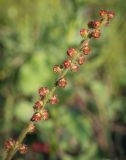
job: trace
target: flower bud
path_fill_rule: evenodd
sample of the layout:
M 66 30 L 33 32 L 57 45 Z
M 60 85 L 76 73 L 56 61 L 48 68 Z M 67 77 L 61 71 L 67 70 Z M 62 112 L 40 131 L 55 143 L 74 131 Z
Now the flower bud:
M 43 102 L 42 101 L 38 101 L 34 104 L 33 108 L 36 110 L 40 110 L 42 108 Z
M 71 67 L 71 71 L 76 72 L 80 69 L 79 68 L 77 64 L 72 64 Z
M 88 55 L 91 51 L 91 49 L 87 46 L 83 48 L 83 53 L 84 55 Z
M 15 140 L 11 139 L 6 141 L 5 140 L 4 146 L 6 150 L 10 150 L 15 144 Z
M 52 96 L 50 100 L 49 100 L 52 105 L 59 103 L 58 102 L 58 100 L 56 96 L 54 96 L 56 95 Z
M 73 57 L 77 52 L 78 51 L 74 48 L 70 48 L 67 50 L 67 54 L 69 57 Z
M 101 34 L 100 30 L 94 30 L 91 34 L 91 36 L 97 39 L 101 36 Z
M 37 112 L 35 112 L 32 117 L 31 120 L 32 121 L 38 122 L 39 121 L 43 118 L 42 117 L 41 113 Z
M 63 63 L 65 68 L 69 68 L 71 65 L 71 60 L 65 60 L 64 63 Z
M 40 111 L 40 112 L 42 116 L 43 121 L 44 120 L 48 120 L 49 115 L 47 110 L 43 109 Z
M 26 154 L 28 152 L 28 148 L 27 145 L 23 144 L 21 144 L 19 148 L 20 155 L 21 154 Z
M 55 65 L 53 68 L 53 72 L 56 73 L 60 73 L 63 67 L 62 65 Z
M 82 28 L 80 31 L 80 35 L 83 37 L 87 37 L 87 36 L 89 32 L 89 30 Z
M 67 82 L 65 78 L 62 78 L 60 79 L 55 83 L 60 87 L 63 88 L 65 88 L 65 87 L 67 84 Z
M 39 93 L 40 97 L 43 97 L 48 94 L 46 93 L 49 93 L 49 89 L 46 87 L 42 87 L 39 89 Z
M 82 54 L 81 53 L 78 59 L 78 64 L 81 65 L 84 63 L 85 59 L 84 55 Z
M 104 18 L 105 17 L 107 16 L 107 11 L 103 10 L 100 10 L 99 13 L 100 16 Z
M 108 11 L 107 13 L 108 17 L 108 19 L 113 19 L 115 15 L 116 14 L 112 11 Z
M 95 29 L 99 27 L 100 27 L 101 24 L 100 21 L 97 20 L 93 22 L 94 27 Z

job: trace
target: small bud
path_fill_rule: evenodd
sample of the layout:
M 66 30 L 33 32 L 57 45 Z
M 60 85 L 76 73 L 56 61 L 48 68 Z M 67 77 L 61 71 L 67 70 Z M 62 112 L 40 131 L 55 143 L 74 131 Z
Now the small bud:
M 55 65 L 53 68 L 53 72 L 56 73 L 60 73 L 62 69 L 62 66 L 60 65 Z
M 89 22 L 88 23 L 88 27 L 90 28 L 94 28 L 94 23 L 95 22 L 91 21 Z
M 67 84 L 67 82 L 65 78 L 62 78 L 58 80 L 56 84 L 60 87 L 62 88 L 66 88 L 65 87 Z
M 85 59 L 83 54 L 80 54 L 80 57 L 78 59 L 78 64 L 80 65 L 84 64 Z
M 46 87 L 42 87 L 39 89 L 39 93 L 40 97 L 44 97 L 48 92 L 49 94 L 49 89 Z
M 47 110 L 43 109 L 40 111 L 40 112 L 42 116 L 43 121 L 44 120 L 48 120 L 49 115 Z
M 5 140 L 4 146 L 6 150 L 10 150 L 15 144 L 15 140 L 11 139 L 6 141 Z
M 89 31 L 89 30 L 83 28 L 80 30 L 80 34 L 82 37 L 86 37 L 88 35 Z
M 28 152 L 28 148 L 27 145 L 23 144 L 21 144 L 19 148 L 20 155 L 21 154 L 26 154 Z
M 113 19 L 115 15 L 116 14 L 112 11 L 108 11 L 107 13 L 108 17 L 108 19 Z
M 100 16 L 104 18 L 107 16 L 107 11 L 103 10 L 100 10 L 99 13 Z
M 55 95 L 51 97 L 50 102 L 52 105 L 59 103 L 58 102 L 58 100 L 56 96 Z
M 65 60 L 64 63 L 63 63 L 65 68 L 69 68 L 71 65 L 71 60 Z
M 97 20 L 93 22 L 94 28 L 96 28 L 100 27 L 101 24 L 100 21 Z
M 69 48 L 67 51 L 67 55 L 70 57 L 72 57 L 77 53 L 76 49 L 72 48 Z
M 42 108 L 43 102 L 42 101 L 38 101 L 34 104 L 33 108 L 36 110 L 40 110 Z
M 91 51 L 91 49 L 87 46 L 83 48 L 83 54 L 88 55 Z
M 38 122 L 39 121 L 43 118 L 42 117 L 41 113 L 37 112 L 35 112 L 32 117 L 31 120 L 32 121 Z
M 30 124 L 29 127 L 29 133 L 34 133 L 35 131 L 35 125 L 34 124 Z
M 100 30 L 94 30 L 91 34 L 91 36 L 97 39 L 98 38 L 102 35 L 101 34 Z
M 71 67 L 71 71 L 76 72 L 80 69 L 79 68 L 77 64 L 72 64 Z

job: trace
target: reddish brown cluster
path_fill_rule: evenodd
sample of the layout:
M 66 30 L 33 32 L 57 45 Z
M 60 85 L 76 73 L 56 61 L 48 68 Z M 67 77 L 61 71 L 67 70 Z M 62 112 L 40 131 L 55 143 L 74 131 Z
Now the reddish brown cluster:
M 21 144 L 19 148 L 20 155 L 21 154 L 26 154 L 28 152 L 28 148 L 27 145 L 23 144 Z
M 9 151 L 10 150 L 13 148 L 16 143 L 16 141 L 12 139 L 8 140 L 7 140 L 4 145 L 5 149 Z M 22 154 L 26 154 L 28 150 L 28 149 L 27 145 L 23 144 L 20 144 L 19 148 L 18 149 L 21 155 Z
M 10 150 L 15 144 L 15 140 L 11 139 L 6 141 L 5 140 L 4 146 L 6 150 Z

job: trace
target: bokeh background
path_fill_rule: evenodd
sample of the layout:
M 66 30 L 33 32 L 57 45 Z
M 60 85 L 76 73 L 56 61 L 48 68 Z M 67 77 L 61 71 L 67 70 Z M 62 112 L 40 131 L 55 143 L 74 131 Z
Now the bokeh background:
M 126 53 L 125 55 L 126 47 L 126 0 L 37 0 L 0 0 L 0 158 L 4 157 L 3 146 L 4 141 L 10 137 L 16 138 L 30 118 L 33 113 L 32 107 L 34 103 L 38 98 L 38 88 L 41 86 L 47 86 L 51 87 L 56 77 L 52 70 L 53 65 L 62 62 L 66 56 L 66 51 L 68 47 L 77 47 L 81 40 L 79 32 L 82 27 L 86 27 L 87 21 L 98 18 L 98 11 L 101 9 L 113 10 L 116 14 L 115 19 L 111 22 L 109 26 L 103 29 L 101 38 L 91 42 L 92 50 L 92 54 L 88 56 L 87 61 L 81 68 L 79 73 L 68 74 L 68 85 L 64 90 L 60 89 L 56 92 L 61 102 L 54 106 L 46 105 L 49 111 L 50 117 L 47 122 L 40 121 L 37 125 L 37 129 L 35 134 L 27 136 L 25 143 L 29 145 L 30 149 L 27 155 L 23 156 L 18 153 L 15 156 L 14 160 L 102 160 L 117 159 L 126 160 Z

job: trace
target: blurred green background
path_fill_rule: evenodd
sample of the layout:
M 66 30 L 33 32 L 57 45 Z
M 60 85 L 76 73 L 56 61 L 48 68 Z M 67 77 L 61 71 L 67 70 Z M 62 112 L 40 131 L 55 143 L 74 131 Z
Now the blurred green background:
M 29 145 L 30 149 L 28 155 L 22 156 L 18 153 L 15 156 L 14 160 L 95 160 L 126 159 L 126 70 L 126 20 L 126 0 L 35 0 L 0 0 L 0 128 L 0 153 L 1 159 L 4 155 L 3 150 L 3 142 L 10 137 L 16 138 L 30 118 L 33 113 L 32 107 L 34 103 L 38 98 L 38 88 L 41 86 L 47 86 L 51 87 L 56 77 L 52 70 L 53 65 L 62 62 L 66 56 L 66 51 L 68 47 L 78 47 L 81 40 L 79 30 L 87 24 L 89 20 L 98 19 L 98 12 L 100 9 L 113 10 L 116 14 L 115 18 L 108 27 L 104 27 L 101 38 L 91 42 L 92 50 L 92 54 L 88 56 L 87 61 L 81 68 L 79 73 L 71 73 L 67 76 L 69 80 L 68 85 L 64 90 L 59 89 L 57 92 L 60 101 L 58 105 L 54 106 L 46 105 L 49 111 L 50 117 L 47 122 L 38 122 L 36 134 L 30 135 L 26 138 L 25 143 Z

